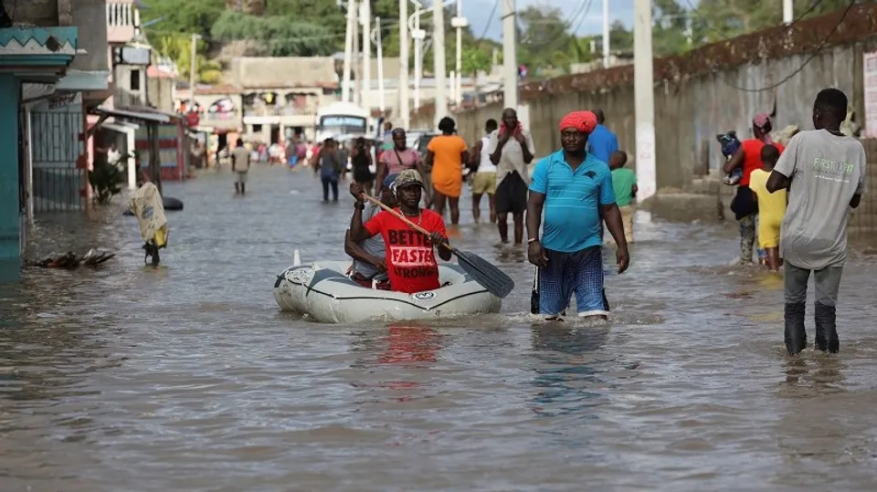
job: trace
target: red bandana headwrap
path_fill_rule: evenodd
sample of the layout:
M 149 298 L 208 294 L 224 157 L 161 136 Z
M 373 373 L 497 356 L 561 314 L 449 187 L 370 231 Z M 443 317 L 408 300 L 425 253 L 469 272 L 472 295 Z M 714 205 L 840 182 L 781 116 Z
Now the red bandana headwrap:
M 575 111 L 569 113 L 560 120 L 559 129 L 561 131 L 568 128 L 574 128 L 583 133 L 589 134 L 593 131 L 597 124 L 597 119 L 595 114 L 590 111 Z

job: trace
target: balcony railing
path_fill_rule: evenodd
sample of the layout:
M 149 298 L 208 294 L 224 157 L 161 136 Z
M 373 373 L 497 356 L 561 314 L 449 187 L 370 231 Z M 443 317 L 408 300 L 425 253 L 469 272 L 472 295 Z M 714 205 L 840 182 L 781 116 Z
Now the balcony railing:
M 295 106 L 266 106 L 244 107 L 244 115 L 247 116 L 306 116 L 315 115 L 317 106 L 316 104 L 305 104 L 307 105 L 297 107 Z
M 107 22 L 108 26 L 135 26 L 139 25 L 139 12 L 135 6 L 130 2 L 108 1 L 106 4 Z
M 139 12 L 135 5 L 133 5 L 132 0 L 127 1 L 117 0 L 108 0 L 106 4 L 107 38 L 108 42 L 113 43 L 126 43 L 131 41 L 135 34 L 135 27 L 140 26 Z

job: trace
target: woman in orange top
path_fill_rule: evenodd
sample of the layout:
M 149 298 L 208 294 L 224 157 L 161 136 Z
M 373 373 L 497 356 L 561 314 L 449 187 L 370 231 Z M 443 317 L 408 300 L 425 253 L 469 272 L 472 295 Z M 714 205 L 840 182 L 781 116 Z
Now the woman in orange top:
M 459 198 L 461 194 L 463 181 L 462 175 L 463 167 L 468 157 L 467 146 L 464 140 L 455 134 L 455 121 L 448 117 L 443 117 L 439 123 L 438 127 L 442 134 L 433 138 L 428 145 L 426 161 L 427 167 L 432 169 L 431 174 L 433 189 L 434 210 L 443 215 L 446 200 L 448 202 L 451 212 L 451 224 L 456 225 L 459 221 Z

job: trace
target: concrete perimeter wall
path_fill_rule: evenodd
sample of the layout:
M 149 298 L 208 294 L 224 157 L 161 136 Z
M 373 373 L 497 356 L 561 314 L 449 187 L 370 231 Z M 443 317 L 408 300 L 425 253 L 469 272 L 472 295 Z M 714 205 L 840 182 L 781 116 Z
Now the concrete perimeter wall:
M 843 11 L 797 23 L 790 27 L 778 27 L 699 48 L 683 56 L 655 59 L 655 95 L 658 195 L 682 191 L 695 194 L 719 195 L 727 205 L 730 187 L 720 187 L 715 183 L 718 169 L 723 161 L 715 135 L 735 129 L 742 139 L 751 136 L 751 117 L 760 112 L 773 113 L 775 131 L 795 124 L 801 129 L 811 129 L 812 102 L 819 91 L 827 87 L 837 87 L 847 93 L 857 122 L 862 126 L 864 119 L 863 53 L 877 51 L 877 3 L 856 5 L 845 16 Z M 606 112 L 607 124 L 618 136 L 621 149 L 635 156 L 633 66 L 622 66 L 614 68 L 531 83 L 521 87 L 521 104 L 528 106 L 530 127 L 539 155 L 545 155 L 560 146 L 557 121 L 571 110 L 601 108 Z M 499 118 L 503 104 L 497 104 L 455 112 L 460 135 L 471 143 L 481 136 L 486 118 Z M 867 200 L 854 222 L 860 226 L 877 227 L 877 195 L 875 201 Z M 432 127 L 434 108 L 425 105 L 412 115 L 412 127 Z M 864 142 L 872 163 L 869 173 L 877 169 L 877 142 Z

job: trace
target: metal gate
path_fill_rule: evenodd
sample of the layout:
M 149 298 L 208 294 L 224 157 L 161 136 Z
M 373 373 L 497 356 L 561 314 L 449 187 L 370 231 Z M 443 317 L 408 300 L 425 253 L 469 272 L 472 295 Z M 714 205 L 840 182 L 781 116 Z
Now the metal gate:
M 32 111 L 31 116 L 31 149 L 32 155 L 34 208 L 35 212 L 47 212 L 80 210 L 85 207 L 86 170 L 76 166 L 85 149 L 80 138 L 83 133 L 83 117 L 80 107 L 70 107 L 70 111 Z

